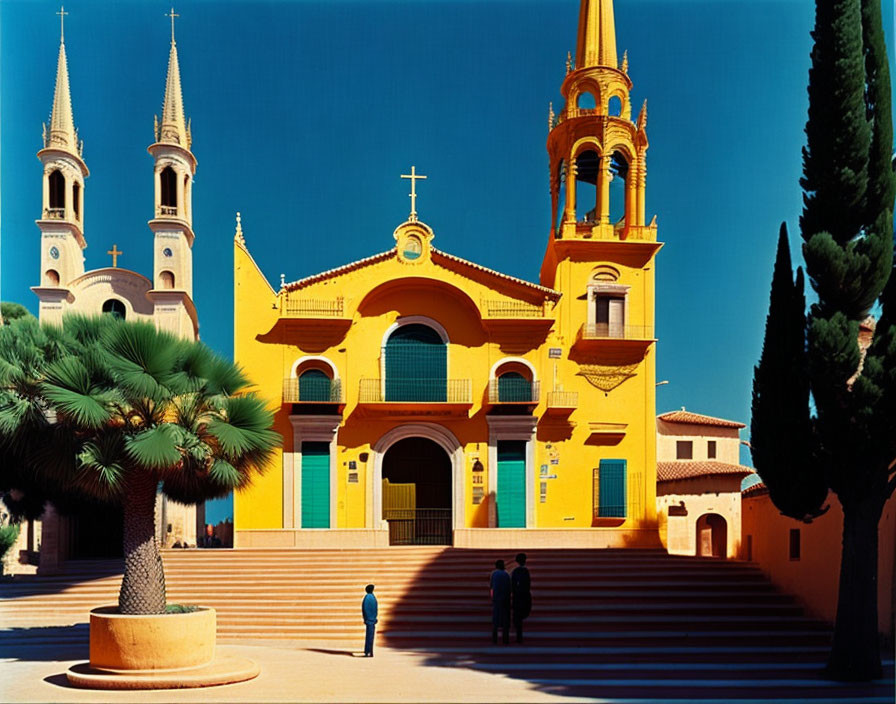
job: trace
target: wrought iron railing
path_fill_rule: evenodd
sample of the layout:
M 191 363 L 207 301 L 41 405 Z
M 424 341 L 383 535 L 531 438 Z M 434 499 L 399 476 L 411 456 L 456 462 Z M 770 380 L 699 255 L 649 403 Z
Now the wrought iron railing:
M 545 311 L 543 305 L 537 305 L 521 301 L 482 300 L 482 308 L 486 317 L 491 318 L 533 318 L 544 317 Z
M 584 340 L 615 339 L 648 340 L 653 338 L 653 330 L 652 326 L 635 326 L 612 323 L 596 323 L 592 324 L 584 324 L 579 331 L 578 338 Z
M 343 317 L 344 313 L 344 301 L 343 297 L 338 297 L 334 299 L 324 299 L 298 298 L 287 296 L 285 299 L 285 314 L 290 316 L 309 317 Z
M 399 508 L 385 511 L 384 518 L 388 521 L 390 541 L 390 545 L 448 545 L 452 544 L 451 509 Z
M 540 394 L 540 382 L 523 379 L 499 379 L 489 381 L 489 402 L 493 404 L 500 403 L 538 403 Z
M 578 392 L 560 391 L 552 391 L 547 393 L 547 408 L 576 408 L 578 405 Z
M 360 379 L 359 403 L 407 402 L 416 403 L 471 403 L 471 379 L 418 378 L 414 379 L 394 378 L 384 379 Z
M 341 380 L 315 378 L 305 379 L 293 377 L 283 379 L 283 403 L 343 403 L 343 392 Z
M 65 219 L 65 208 L 46 208 L 45 211 L 45 219 Z
M 178 210 L 176 206 L 160 205 L 158 210 L 158 214 L 161 215 L 175 216 L 178 214 Z

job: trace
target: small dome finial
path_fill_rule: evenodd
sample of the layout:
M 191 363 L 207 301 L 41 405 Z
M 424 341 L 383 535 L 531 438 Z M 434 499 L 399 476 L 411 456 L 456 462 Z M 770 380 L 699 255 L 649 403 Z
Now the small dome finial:
M 245 241 L 241 225 L 241 214 L 238 210 L 236 213 L 236 220 L 235 241 L 241 245 L 245 245 Z

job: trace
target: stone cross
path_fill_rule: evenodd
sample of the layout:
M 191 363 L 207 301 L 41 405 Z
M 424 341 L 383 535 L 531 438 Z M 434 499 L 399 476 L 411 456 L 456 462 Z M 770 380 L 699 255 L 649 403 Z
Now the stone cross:
M 61 42 L 64 43 L 64 17 L 70 13 L 64 11 L 64 6 L 61 6 L 60 10 L 56 14 L 60 16 L 61 38 Z
M 170 13 L 166 13 L 165 17 L 166 16 L 171 18 L 171 40 L 172 44 L 175 43 L 175 30 L 174 26 L 175 18 L 181 16 L 175 12 L 172 6 Z
M 117 250 L 117 244 L 113 244 L 113 248 L 107 251 L 107 254 L 111 255 L 113 259 L 112 267 L 117 267 L 117 259 L 119 255 L 123 254 L 123 251 Z
M 411 174 L 407 175 L 401 175 L 402 179 L 411 179 L 411 193 L 409 194 L 411 199 L 411 210 L 409 220 L 411 222 L 417 222 L 416 199 L 417 196 L 416 191 L 416 180 L 421 179 L 425 180 L 428 176 L 416 174 L 415 168 L 412 164 Z

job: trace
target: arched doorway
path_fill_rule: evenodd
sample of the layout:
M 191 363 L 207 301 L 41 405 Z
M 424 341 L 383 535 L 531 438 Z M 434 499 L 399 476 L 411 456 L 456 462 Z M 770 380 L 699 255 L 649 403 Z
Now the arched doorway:
M 396 442 L 386 451 L 382 463 L 382 515 L 389 525 L 390 545 L 426 544 L 447 545 L 452 543 L 452 460 L 441 446 L 432 440 L 421 437 L 409 437 Z
M 720 558 L 724 560 L 727 556 L 727 523 L 723 517 L 717 514 L 704 514 L 696 521 L 696 547 L 698 556 Z

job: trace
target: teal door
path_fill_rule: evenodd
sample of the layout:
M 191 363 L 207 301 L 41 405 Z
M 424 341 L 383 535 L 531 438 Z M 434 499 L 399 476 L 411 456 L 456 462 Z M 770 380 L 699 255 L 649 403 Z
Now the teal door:
M 516 372 L 508 372 L 501 375 L 498 379 L 498 402 L 528 402 L 532 401 L 532 382 Z
M 399 327 L 390 337 L 384 350 L 385 358 L 385 401 L 438 402 L 446 402 L 447 388 L 447 347 L 436 331 L 426 325 L 412 324 Z
M 330 467 L 329 444 L 325 442 L 303 442 L 301 449 L 302 454 L 301 471 L 301 528 L 330 528 L 330 494 L 329 483 Z
M 299 379 L 299 400 L 305 402 L 327 402 L 331 401 L 331 380 L 323 371 L 316 369 L 312 369 L 302 373 Z
M 522 441 L 499 441 L 497 447 L 498 460 L 497 495 L 497 527 L 506 528 L 524 528 L 526 524 L 526 443 Z
M 603 517 L 615 517 L 624 518 L 626 514 L 626 483 L 627 461 L 620 459 L 606 459 L 599 462 L 599 497 L 598 516 Z

